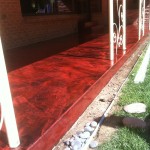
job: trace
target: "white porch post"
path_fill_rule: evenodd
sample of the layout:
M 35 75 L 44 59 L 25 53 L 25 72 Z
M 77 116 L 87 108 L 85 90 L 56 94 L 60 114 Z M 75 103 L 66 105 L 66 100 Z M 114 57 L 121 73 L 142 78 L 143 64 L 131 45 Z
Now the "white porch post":
M 145 0 L 139 0 L 139 39 L 140 41 L 142 35 L 143 37 L 145 33 Z
M 139 41 L 140 40 L 141 34 L 141 0 L 139 0 L 139 35 L 138 33 L 139 37 Z
M 143 10 L 144 12 L 142 12 L 143 16 L 143 24 L 142 22 L 143 26 L 143 30 L 142 28 L 143 32 L 142 34 L 144 37 L 145 34 L 145 0 L 143 0 Z
M 150 29 L 150 2 L 148 6 L 149 6 L 149 31 Z
M 9 83 L 7 75 L 6 67 L 3 53 L 1 39 L 0 40 L 0 98 L 1 106 L 3 113 L 4 121 L 6 128 L 7 134 L 9 145 L 11 148 L 15 148 L 19 146 L 20 142 L 18 133 L 18 129 L 17 128 L 15 116 L 13 106 L 11 94 L 10 90 Z
M 126 50 L 126 0 L 123 0 L 123 50 Z
M 114 35 L 113 37 L 114 32 L 113 34 L 114 30 L 113 32 L 114 28 L 113 26 L 114 20 L 114 16 L 113 7 L 113 3 L 114 1 L 113 0 L 109 0 L 109 30 L 110 34 L 109 32 L 110 38 L 110 60 L 114 60 L 114 43 L 113 39 Z

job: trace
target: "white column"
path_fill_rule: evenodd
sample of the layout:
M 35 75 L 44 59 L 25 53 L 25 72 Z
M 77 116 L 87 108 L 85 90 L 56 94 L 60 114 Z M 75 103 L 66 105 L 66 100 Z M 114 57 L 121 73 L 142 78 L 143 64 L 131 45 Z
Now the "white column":
M 0 96 L 2 111 L 3 111 L 4 121 L 6 128 L 7 134 L 9 145 L 11 148 L 15 148 L 19 146 L 20 142 L 18 133 L 18 129 L 17 128 L 15 116 L 13 106 L 11 94 L 10 90 L 9 83 L 7 75 L 6 67 L 3 53 L 1 39 L 0 40 Z
M 145 33 L 145 0 L 140 0 L 139 3 L 139 39 L 140 41 L 142 35 L 143 37 Z
M 149 31 L 150 29 L 150 2 L 149 4 Z
M 114 27 L 113 22 L 114 24 L 114 19 L 113 4 L 113 0 L 109 0 L 109 27 L 110 41 L 110 60 L 114 60 L 114 43 L 113 39 L 114 41 L 113 37 L 114 31 Z
M 142 20 L 141 13 L 141 8 L 142 0 L 139 0 L 139 35 L 138 33 L 139 37 L 139 41 L 141 38 L 141 18 Z
M 143 32 L 142 36 L 143 35 L 144 36 L 145 35 L 145 0 L 143 0 L 143 8 L 144 6 L 143 10 L 144 12 L 142 12 L 143 16 L 143 24 L 142 22 L 143 26 L 143 30 L 142 28 Z
M 123 50 L 126 50 L 126 0 L 123 0 Z

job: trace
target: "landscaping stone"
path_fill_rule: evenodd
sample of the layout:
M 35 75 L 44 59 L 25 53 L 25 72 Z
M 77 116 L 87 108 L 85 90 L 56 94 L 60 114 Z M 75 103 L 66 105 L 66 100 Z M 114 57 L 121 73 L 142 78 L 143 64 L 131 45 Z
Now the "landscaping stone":
M 85 143 L 86 139 L 81 138 L 77 138 L 79 139 L 75 139 L 81 143 Z
M 80 149 L 76 146 L 74 146 L 73 145 L 72 150 L 78 150 Z
M 75 140 L 76 139 L 73 137 L 68 140 L 71 142 Z
M 81 143 L 83 143 L 82 139 L 81 138 L 78 138 L 74 140 L 77 141 Z
M 98 142 L 96 141 L 92 141 L 89 146 L 91 146 L 89 147 L 93 149 L 98 147 Z
M 90 126 L 86 126 L 84 129 L 84 131 L 87 131 L 91 133 L 94 131 L 94 128 Z
M 124 106 L 124 110 L 129 113 L 142 113 L 146 112 L 146 105 L 142 103 L 132 103 L 132 104 Z
M 82 143 L 82 149 L 85 145 L 85 143 Z
M 84 130 L 82 131 L 77 131 L 76 134 L 78 137 L 82 132 L 83 134 Z
M 81 143 L 84 144 L 86 141 L 86 139 L 84 139 L 80 138 Z
M 78 136 L 81 137 L 79 138 L 86 139 L 90 137 L 90 132 L 86 132 L 88 131 L 82 133 Z
M 86 123 L 86 124 L 83 130 L 79 131 L 77 131 L 75 135 L 72 135 L 72 137 L 68 139 L 63 143 L 68 146 L 65 150 L 80 150 L 84 147 L 87 142 L 87 141 L 90 137 L 92 133 L 95 129 L 97 125 L 97 122 L 93 121 L 91 122 Z M 93 143 L 91 147 L 94 147 L 92 148 L 96 147 L 96 143 Z
M 74 150 L 76 149 L 80 149 L 82 144 L 80 141 L 76 140 L 75 140 L 73 141 L 72 141 L 71 145 Z
M 85 126 L 90 126 L 91 123 L 88 122 L 88 124 L 87 122 Z
M 143 121 L 143 120 L 136 118 L 131 117 L 127 117 L 123 119 L 123 123 L 126 127 L 137 128 L 143 128 L 141 129 L 146 128 L 146 122 Z
M 91 127 L 96 128 L 97 124 L 97 122 L 96 121 L 92 121 L 90 125 Z

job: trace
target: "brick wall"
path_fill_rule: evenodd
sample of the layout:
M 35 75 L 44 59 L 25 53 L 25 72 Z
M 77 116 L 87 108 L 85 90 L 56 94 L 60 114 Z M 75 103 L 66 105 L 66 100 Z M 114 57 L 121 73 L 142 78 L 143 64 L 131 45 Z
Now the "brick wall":
M 30 16 L 22 16 L 20 4 L 20 0 L 0 0 L 0 32 L 2 39 L 4 49 L 9 49 L 22 46 L 27 45 L 41 41 L 42 41 L 69 34 L 73 33 L 77 31 L 77 27 L 78 17 L 77 15 L 68 15 L 70 14 L 64 15 L 60 15 Z

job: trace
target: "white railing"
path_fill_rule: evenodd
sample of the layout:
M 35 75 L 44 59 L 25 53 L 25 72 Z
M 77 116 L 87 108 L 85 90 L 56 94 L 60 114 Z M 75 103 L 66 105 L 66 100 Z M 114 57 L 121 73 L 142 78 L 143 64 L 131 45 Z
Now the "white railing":
M 122 45 L 122 48 L 125 52 L 126 48 L 126 0 L 122 0 L 122 3 L 121 0 L 109 0 L 109 22 L 110 38 L 110 60 L 114 60 L 114 55 L 118 53 L 118 47 L 119 49 Z M 116 9 L 117 15 L 117 19 L 115 19 L 119 21 L 115 22 L 114 19 L 115 16 L 114 15 L 115 10 L 114 9 L 114 5 L 116 5 L 117 11 Z M 117 3 L 114 3 L 115 2 Z
M 18 129 L 17 128 L 15 116 L 13 106 L 11 94 L 10 90 L 9 83 L 7 75 L 6 67 L 3 53 L 1 39 L 0 40 L 0 95 L 1 113 L 1 118 L 0 127 L 2 127 L 3 121 L 4 121 L 6 129 L 8 140 L 10 148 L 15 148 L 19 146 L 20 145 L 20 141 L 18 133 Z

